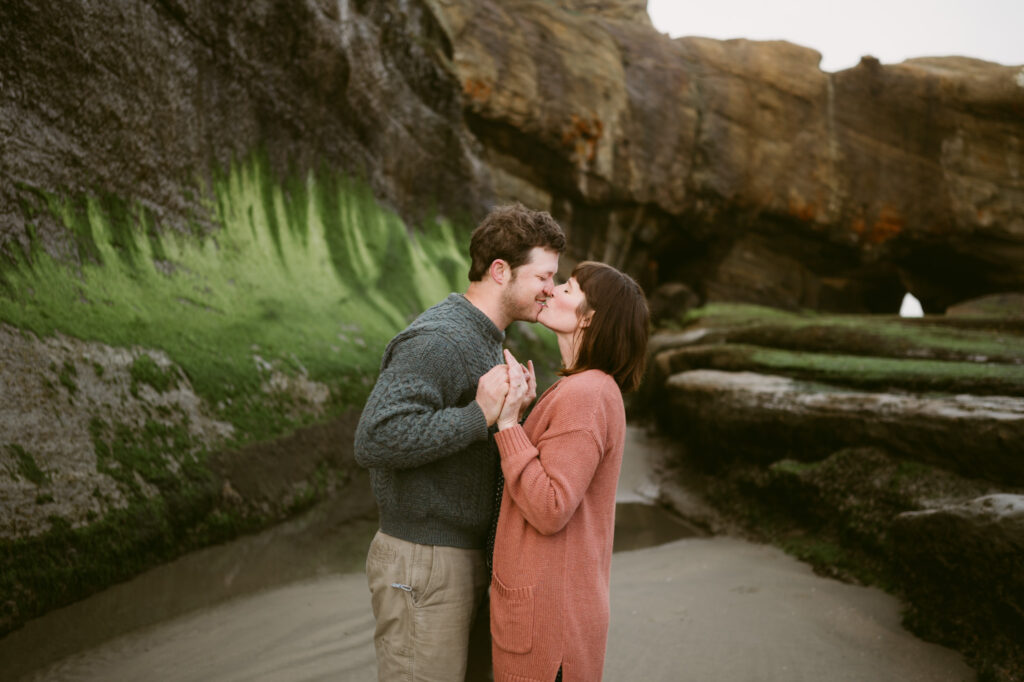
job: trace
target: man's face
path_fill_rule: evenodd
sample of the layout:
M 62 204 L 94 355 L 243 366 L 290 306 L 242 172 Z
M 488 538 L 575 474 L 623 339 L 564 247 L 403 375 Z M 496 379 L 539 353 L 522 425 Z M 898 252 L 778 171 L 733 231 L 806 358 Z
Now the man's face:
M 503 293 L 502 301 L 504 313 L 513 320 L 535 322 L 547 299 L 552 295 L 554 287 L 554 279 L 558 266 L 559 256 L 557 252 L 541 247 L 534 247 L 530 252 L 527 262 L 512 271 L 512 278 Z

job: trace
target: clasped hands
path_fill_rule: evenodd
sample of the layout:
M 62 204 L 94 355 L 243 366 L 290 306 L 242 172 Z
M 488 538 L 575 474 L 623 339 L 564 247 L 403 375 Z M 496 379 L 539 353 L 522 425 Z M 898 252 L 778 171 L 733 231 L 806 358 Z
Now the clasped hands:
M 495 366 L 481 377 L 477 385 L 476 400 L 482 410 L 489 426 L 497 422 L 499 430 L 516 425 L 522 417 L 526 409 L 536 397 L 536 378 L 532 360 L 525 366 L 517 361 L 507 348 L 504 352 L 506 363 Z

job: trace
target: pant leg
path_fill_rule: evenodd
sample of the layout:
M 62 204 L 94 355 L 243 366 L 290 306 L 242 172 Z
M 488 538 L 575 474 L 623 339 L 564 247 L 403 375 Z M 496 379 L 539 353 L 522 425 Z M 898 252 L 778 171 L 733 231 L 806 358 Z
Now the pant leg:
M 466 682 L 493 682 L 492 644 L 490 630 L 489 600 L 486 590 L 476 614 L 470 635 L 466 677 Z
M 378 532 L 372 541 L 367 560 L 367 575 L 376 623 L 374 639 L 378 664 L 378 677 L 381 682 L 403 681 L 416 682 L 448 682 L 464 680 L 470 631 L 475 613 L 486 588 L 487 578 L 482 551 L 416 544 Z

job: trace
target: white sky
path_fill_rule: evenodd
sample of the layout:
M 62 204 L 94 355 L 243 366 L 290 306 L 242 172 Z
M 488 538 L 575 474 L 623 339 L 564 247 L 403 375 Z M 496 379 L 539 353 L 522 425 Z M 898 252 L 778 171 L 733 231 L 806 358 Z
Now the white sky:
M 823 55 L 821 68 L 826 71 L 836 71 L 855 66 L 863 55 L 872 55 L 884 63 L 897 63 L 911 57 L 956 55 L 974 57 L 1009 65 L 1024 65 L 1024 0 L 767 0 L 648 0 L 648 12 L 656 29 L 672 36 L 702 36 L 721 39 L 744 38 L 759 40 L 781 39 L 816 49 Z

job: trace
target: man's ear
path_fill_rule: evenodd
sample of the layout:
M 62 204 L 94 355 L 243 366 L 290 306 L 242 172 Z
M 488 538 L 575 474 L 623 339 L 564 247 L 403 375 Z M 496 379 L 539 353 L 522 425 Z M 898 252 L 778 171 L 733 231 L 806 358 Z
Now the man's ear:
M 495 259 L 490 265 L 488 272 L 492 280 L 498 284 L 504 284 L 510 280 L 511 270 L 508 263 L 501 259 Z

